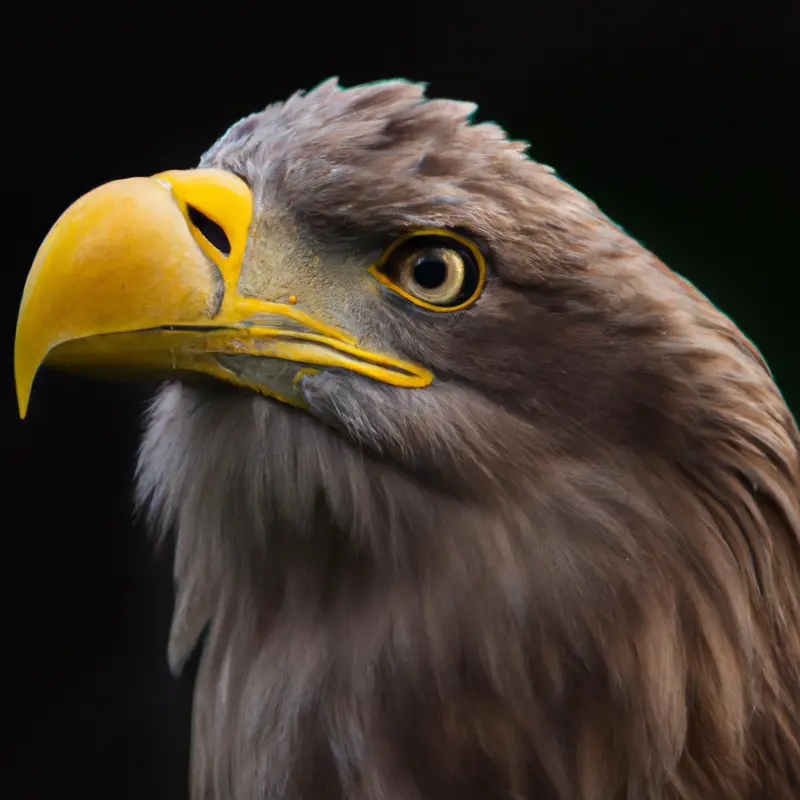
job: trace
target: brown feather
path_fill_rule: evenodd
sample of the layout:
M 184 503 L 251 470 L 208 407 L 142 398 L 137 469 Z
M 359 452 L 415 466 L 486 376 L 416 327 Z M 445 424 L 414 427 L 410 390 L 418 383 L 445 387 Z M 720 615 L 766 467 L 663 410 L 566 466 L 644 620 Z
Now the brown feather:
M 263 209 L 258 236 L 269 239 L 271 222 L 320 255 L 320 273 L 334 282 L 338 262 L 369 262 L 388 240 L 405 230 L 433 225 L 467 230 L 487 253 L 491 274 L 484 294 L 470 310 L 449 315 L 410 315 L 390 303 L 371 311 L 365 324 L 402 355 L 431 367 L 438 380 L 423 390 L 398 389 L 335 373 L 306 377 L 303 388 L 313 416 L 239 391 L 169 384 L 151 408 L 140 458 L 139 494 L 163 529 L 177 531 L 177 606 L 170 660 L 178 668 L 207 621 L 211 627 L 195 689 L 193 798 L 254 798 L 637 800 L 791 800 L 800 781 L 800 436 L 762 358 L 732 322 L 547 168 L 532 161 L 494 125 L 469 125 L 470 104 L 425 99 L 420 86 L 393 82 L 345 90 L 330 82 L 237 123 L 202 160 L 235 171 L 251 183 Z M 251 261 L 242 286 L 257 295 L 264 273 Z

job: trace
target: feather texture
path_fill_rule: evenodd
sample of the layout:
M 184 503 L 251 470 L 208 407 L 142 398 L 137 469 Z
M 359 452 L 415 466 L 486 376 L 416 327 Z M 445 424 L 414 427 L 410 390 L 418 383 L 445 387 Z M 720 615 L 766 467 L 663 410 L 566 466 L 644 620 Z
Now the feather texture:
M 317 253 L 328 277 L 342 260 L 368 262 L 379 241 L 413 227 L 434 225 L 467 230 L 487 253 L 491 271 L 485 292 L 471 310 L 434 319 L 386 304 L 363 323 L 398 353 L 432 368 L 438 379 L 424 390 L 396 389 L 334 372 L 305 377 L 302 386 L 311 414 L 226 388 L 166 384 L 150 410 L 139 460 L 138 493 L 162 533 L 175 530 L 177 602 L 169 658 L 176 670 L 210 622 L 196 689 L 192 775 L 194 798 L 235 800 L 540 798 L 544 800 L 711 800 L 791 800 L 800 785 L 800 473 L 798 429 L 758 352 L 725 316 L 547 168 L 532 161 L 494 125 L 470 125 L 472 105 L 424 98 L 422 87 L 398 81 L 344 90 L 331 81 L 234 125 L 202 160 L 244 175 L 260 199 L 259 237 L 269 238 L 273 219 Z M 251 257 L 241 285 L 255 295 L 267 266 Z

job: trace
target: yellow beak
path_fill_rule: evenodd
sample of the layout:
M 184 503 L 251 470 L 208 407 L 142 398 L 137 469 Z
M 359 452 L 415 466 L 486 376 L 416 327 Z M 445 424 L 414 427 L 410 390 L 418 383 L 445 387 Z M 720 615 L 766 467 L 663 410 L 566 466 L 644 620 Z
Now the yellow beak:
M 349 334 L 318 321 L 291 304 L 244 297 L 236 291 L 253 213 L 252 195 L 246 184 L 232 173 L 212 169 L 166 172 L 155 176 L 114 181 L 89 192 L 67 209 L 50 231 L 38 251 L 25 286 L 18 319 L 15 347 L 15 374 L 20 415 L 25 418 L 34 377 L 42 364 L 105 376 L 137 376 L 200 373 L 243 386 L 300 407 L 303 402 L 293 390 L 295 380 L 302 372 L 327 366 L 344 368 L 396 386 L 421 387 L 431 383 L 432 374 L 417 365 L 362 349 Z M 256 356 L 280 366 L 259 372 L 275 378 L 254 380 L 235 367 L 235 355 Z

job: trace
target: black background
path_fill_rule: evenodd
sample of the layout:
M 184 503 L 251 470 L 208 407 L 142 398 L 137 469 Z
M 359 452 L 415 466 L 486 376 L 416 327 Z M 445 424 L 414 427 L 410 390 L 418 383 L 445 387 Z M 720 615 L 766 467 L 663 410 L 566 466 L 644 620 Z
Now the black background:
M 105 798 L 185 798 L 192 674 L 176 683 L 166 670 L 165 647 L 172 601 L 169 552 L 156 556 L 141 527 L 132 521 L 131 476 L 145 388 L 94 383 L 45 371 L 37 381 L 27 422 L 17 420 L 12 367 L 14 324 L 25 277 L 38 245 L 62 210 L 83 193 L 107 180 L 193 166 L 200 154 L 237 118 L 336 74 L 345 85 L 397 76 L 430 82 L 430 94 L 478 101 L 480 119 L 496 119 L 515 137 L 530 140 L 532 156 L 550 165 L 731 315 L 764 352 L 790 405 L 800 409 L 800 372 L 797 368 L 799 222 L 796 108 L 800 94 L 799 29 L 790 1 L 754 3 L 748 14 L 733 11 L 734 4 L 590 3 L 505 4 L 486 0 L 465 5 L 308 5 L 234 7 L 229 3 L 157 6 L 109 4 L 106 12 L 76 5 L 52 9 L 32 4 L 4 13 L 2 62 L 3 312 L 0 318 L 0 406 L 2 430 L 2 663 L 9 676 L 3 681 L 4 798 L 78 797 L 99 791 Z

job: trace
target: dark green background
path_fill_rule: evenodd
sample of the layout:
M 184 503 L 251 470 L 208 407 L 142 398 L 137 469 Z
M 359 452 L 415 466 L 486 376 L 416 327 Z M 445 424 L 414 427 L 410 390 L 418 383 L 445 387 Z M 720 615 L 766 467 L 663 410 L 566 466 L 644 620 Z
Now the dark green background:
M 796 366 L 799 207 L 797 157 L 798 27 L 787 3 L 760 3 L 748 18 L 731 16 L 730 6 L 632 6 L 564 3 L 523 13 L 497 2 L 437 10 L 373 4 L 323 12 L 310 5 L 230 11 L 232 7 L 115 5 L 105 19 L 87 8 L 21 8 L 6 29 L 1 82 L 5 94 L 2 133 L 4 211 L 0 403 L 2 427 L 4 662 L 10 668 L 4 721 L 11 733 L 8 780 L 22 781 L 8 798 L 41 798 L 56 785 L 62 798 L 99 791 L 111 799 L 184 797 L 192 675 L 177 684 L 167 673 L 164 653 L 171 602 L 169 554 L 155 560 L 142 528 L 131 521 L 130 484 L 138 427 L 146 389 L 98 384 L 45 371 L 37 383 L 27 422 L 16 419 L 11 357 L 17 305 L 28 267 L 39 243 L 62 210 L 84 192 L 110 179 L 192 166 L 203 150 L 237 118 L 337 73 L 344 84 L 401 76 L 430 82 L 430 94 L 479 101 L 479 117 L 503 123 L 512 136 L 530 140 L 532 156 L 549 164 L 726 311 L 763 350 L 790 405 L 800 409 L 800 372 Z

